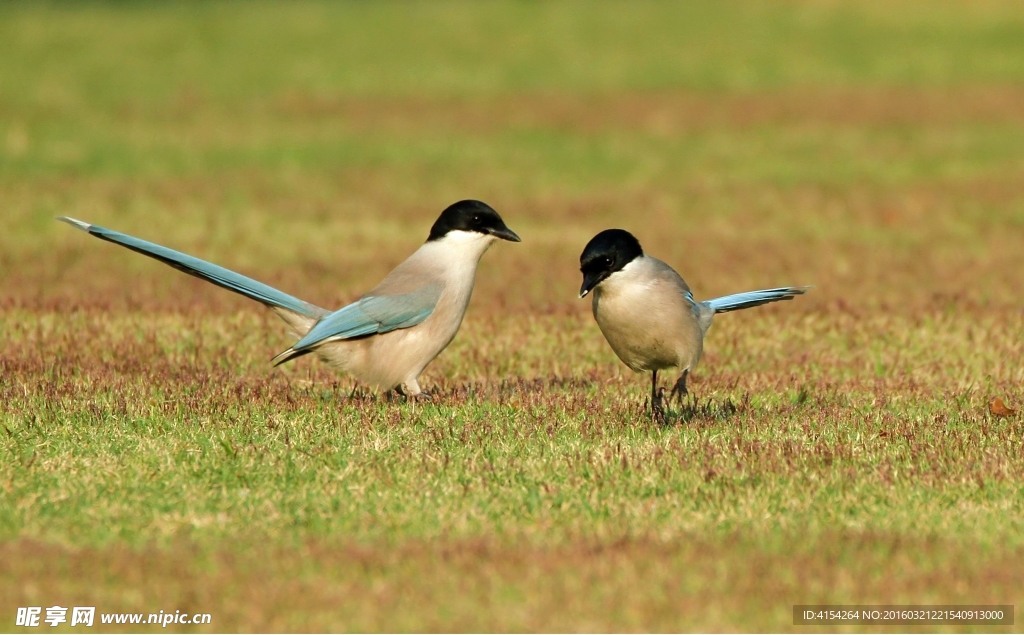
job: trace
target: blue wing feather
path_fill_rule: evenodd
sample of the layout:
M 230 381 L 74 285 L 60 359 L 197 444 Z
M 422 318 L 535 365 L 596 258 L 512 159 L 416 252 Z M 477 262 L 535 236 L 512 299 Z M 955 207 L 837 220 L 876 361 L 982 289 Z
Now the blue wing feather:
M 289 354 L 283 361 L 311 349 L 328 340 L 350 339 L 367 335 L 380 334 L 417 325 L 427 318 L 435 308 L 441 292 L 440 285 L 431 284 L 413 292 L 392 296 L 371 296 L 365 297 L 324 317 L 301 339 L 285 353 Z

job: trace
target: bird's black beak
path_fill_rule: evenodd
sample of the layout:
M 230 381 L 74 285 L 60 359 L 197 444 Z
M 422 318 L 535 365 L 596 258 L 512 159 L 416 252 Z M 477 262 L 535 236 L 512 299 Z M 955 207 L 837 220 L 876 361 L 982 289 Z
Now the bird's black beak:
M 583 282 L 580 291 L 580 298 L 583 298 L 607 277 L 607 272 L 589 271 L 591 272 L 583 272 Z
M 513 242 L 521 242 L 520 237 L 510 229 L 503 225 L 500 229 L 492 229 L 487 232 L 498 238 Z

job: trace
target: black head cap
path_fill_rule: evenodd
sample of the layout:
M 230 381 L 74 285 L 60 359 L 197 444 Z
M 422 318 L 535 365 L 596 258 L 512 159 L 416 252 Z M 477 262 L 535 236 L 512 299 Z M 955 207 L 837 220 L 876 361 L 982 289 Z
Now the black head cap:
M 590 240 L 580 256 L 581 270 L 583 274 L 583 282 L 580 292 L 580 297 L 584 297 L 595 287 L 612 274 L 620 270 L 635 259 L 644 255 L 639 242 L 630 232 L 620 229 L 608 229 L 599 233 Z
M 483 202 L 475 200 L 463 200 L 451 205 L 442 212 L 432 227 L 427 242 L 441 239 L 450 232 L 455 230 L 492 235 L 505 240 L 520 242 L 520 238 L 513 231 L 508 228 L 495 210 Z

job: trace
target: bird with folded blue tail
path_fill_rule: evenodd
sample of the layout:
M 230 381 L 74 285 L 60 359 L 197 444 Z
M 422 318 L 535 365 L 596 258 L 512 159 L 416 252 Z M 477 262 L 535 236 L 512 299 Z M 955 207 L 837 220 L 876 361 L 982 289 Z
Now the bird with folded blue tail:
M 665 420 L 663 390 L 658 385 L 658 371 L 675 369 L 682 371 L 669 396 L 687 395 L 687 377 L 696 367 L 703 352 L 703 342 L 715 314 L 750 308 L 773 302 L 792 300 L 796 296 L 804 294 L 810 287 L 780 287 L 734 294 L 700 302 L 695 300 L 689 287 L 682 277 L 665 262 L 645 254 L 637 238 L 624 229 L 608 229 L 599 233 L 589 241 L 579 258 L 583 280 L 579 297 L 592 296 L 592 314 L 615 354 L 634 372 L 652 372 L 650 403 L 653 417 L 660 422 Z
M 386 391 L 395 389 L 412 398 L 423 393 L 417 379 L 428 364 L 453 340 L 461 325 L 473 291 L 477 266 L 482 256 L 496 240 L 521 241 L 493 208 L 477 200 L 462 200 L 445 209 L 432 226 L 425 243 L 358 300 L 336 311 L 324 309 L 243 275 L 192 256 L 135 237 L 67 217 L 58 219 L 101 239 L 155 259 L 191 275 L 264 304 L 281 317 L 298 341 L 273 359 L 274 366 L 312 353 L 332 366 L 373 387 Z

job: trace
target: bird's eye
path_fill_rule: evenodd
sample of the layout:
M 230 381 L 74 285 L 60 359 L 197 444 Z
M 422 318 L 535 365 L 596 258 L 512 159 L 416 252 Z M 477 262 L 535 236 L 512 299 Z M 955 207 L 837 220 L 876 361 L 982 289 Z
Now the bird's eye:
M 474 215 L 472 218 L 472 223 L 475 225 L 480 225 L 482 222 L 482 217 L 479 215 Z
M 612 264 L 612 259 L 609 257 L 604 257 L 603 260 L 603 264 L 609 268 Z

